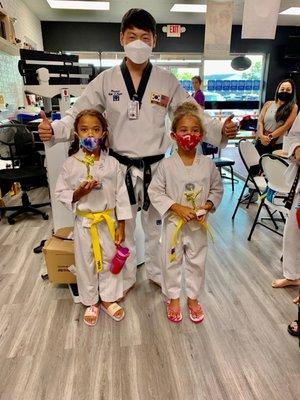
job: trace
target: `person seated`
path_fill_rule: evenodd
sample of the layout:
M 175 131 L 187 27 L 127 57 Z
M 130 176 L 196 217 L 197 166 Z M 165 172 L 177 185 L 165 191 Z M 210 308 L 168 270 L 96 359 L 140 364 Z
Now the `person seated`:
M 271 153 L 275 150 L 282 149 L 283 145 L 283 142 L 297 115 L 298 109 L 296 102 L 296 94 L 294 81 L 290 79 L 282 80 L 277 87 L 275 94 L 275 100 L 266 102 L 263 107 L 259 115 L 258 124 L 258 138 L 255 146 L 260 155 Z

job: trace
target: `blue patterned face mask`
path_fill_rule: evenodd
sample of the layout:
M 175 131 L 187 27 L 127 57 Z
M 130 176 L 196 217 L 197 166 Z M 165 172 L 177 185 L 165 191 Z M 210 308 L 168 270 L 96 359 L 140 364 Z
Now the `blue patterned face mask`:
M 79 140 L 80 146 L 84 148 L 90 152 L 92 152 L 98 148 L 102 148 L 101 147 L 103 143 L 104 145 L 105 137 L 101 138 L 88 137 L 86 138 L 80 138 Z

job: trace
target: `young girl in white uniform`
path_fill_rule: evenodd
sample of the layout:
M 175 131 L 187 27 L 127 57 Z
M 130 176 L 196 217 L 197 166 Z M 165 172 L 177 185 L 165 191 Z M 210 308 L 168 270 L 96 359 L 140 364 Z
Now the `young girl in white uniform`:
M 198 108 L 191 103 L 184 103 L 175 110 L 171 136 L 177 142 L 178 150 L 174 155 L 161 161 L 149 187 L 149 195 L 153 205 L 163 217 L 162 244 L 162 289 L 167 298 L 167 318 L 173 322 L 180 322 L 182 318 L 180 307 L 180 298 L 183 267 L 184 264 L 185 285 L 187 297 L 187 303 L 191 320 L 196 323 L 201 322 L 205 316 L 198 301 L 204 281 L 204 272 L 207 249 L 207 232 L 206 213 L 214 211 L 221 201 L 223 188 L 219 172 L 210 158 L 197 154 L 196 148 L 203 136 L 203 131 Z
M 56 197 L 69 209 L 75 213 L 74 236 L 75 260 L 78 289 L 82 303 L 87 306 L 84 317 L 84 321 L 87 325 L 94 326 L 97 322 L 99 314 L 101 308 L 117 322 L 124 318 L 124 311 L 115 301 L 123 296 L 123 282 L 122 271 L 117 275 L 112 274 L 109 269 L 111 261 L 116 251 L 116 246 L 125 240 L 125 220 L 132 217 L 130 204 L 123 174 L 118 161 L 107 153 L 105 146 L 105 140 L 107 133 L 107 122 L 101 113 L 95 110 L 84 110 L 77 115 L 74 125 L 75 139 L 71 146 L 70 156 L 64 164 L 56 186 Z

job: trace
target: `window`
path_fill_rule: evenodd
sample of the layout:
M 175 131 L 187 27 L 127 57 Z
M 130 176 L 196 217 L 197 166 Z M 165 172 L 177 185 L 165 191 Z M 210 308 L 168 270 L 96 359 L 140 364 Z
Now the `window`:
M 204 60 L 204 79 L 203 86 L 205 98 L 205 101 L 260 101 L 262 76 L 264 60 L 262 55 L 246 55 L 253 62 L 250 68 L 244 71 L 237 71 L 231 68 L 231 60 Z

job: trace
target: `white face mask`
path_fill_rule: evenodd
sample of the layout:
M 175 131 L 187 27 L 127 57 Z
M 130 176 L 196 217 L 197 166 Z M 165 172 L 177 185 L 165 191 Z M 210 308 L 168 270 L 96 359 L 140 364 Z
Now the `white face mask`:
M 125 53 L 128 58 L 132 61 L 137 64 L 142 64 L 148 60 L 151 54 L 152 50 L 152 48 L 142 41 L 140 40 L 136 40 L 124 46 Z

